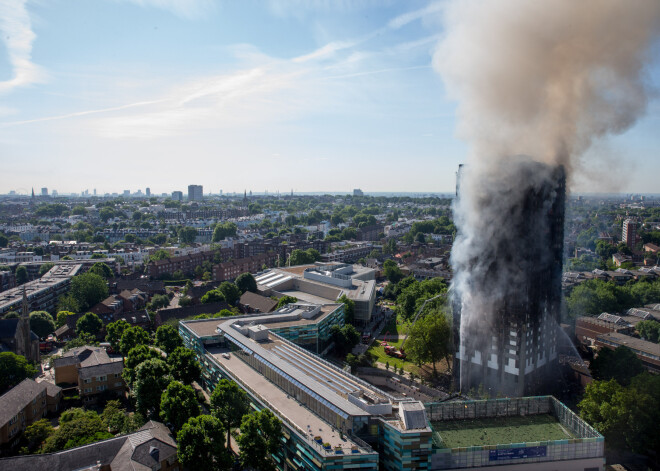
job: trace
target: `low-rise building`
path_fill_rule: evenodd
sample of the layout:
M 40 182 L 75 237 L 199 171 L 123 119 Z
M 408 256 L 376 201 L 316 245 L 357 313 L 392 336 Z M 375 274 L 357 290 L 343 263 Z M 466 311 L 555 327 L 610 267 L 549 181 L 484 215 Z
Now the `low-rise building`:
M 125 383 L 122 376 L 123 368 L 123 359 L 119 357 L 110 357 L 104 348 L 91 346 L 84 346 L 70 350 L 54 360 L 55 383 L 59 385 L 76 385 L 83 400 L 88 402 L 95 400 L 95 396 L 105 391 L 109 391 L 118 395 L 124 394 L 125 388 Z
M 144 426 L 134 433 L 119 436 L 91 444 L 52 453 L 24 455 L 0 459 L 0 468 L 15 471 L 55 470 L 62 471 L 123 471 L 127 470 L 144 471 L 150 470 L 171 471 L 178 471 L 181 467 L 177 457 L 177 444 L 169 429 L 164 424 L 150 420 Z
M 624 345 L 633 351 L 648 370 L 655 373 L 660 373 L 660 344 L 655 343 L 627 335 L 617 332 L 610 332 L 598 336 L 595 343 L 598 348 L 608 348 L 613 350 Z
M 36 421 L 46 416 L 48 411 L 47 396 L 47 386 L 43 383 L 38 383 L 31 379 L 25 379 L 0 397 L 0 445 L 12 447 L 17 443 L 21 433 L 30 425 Z

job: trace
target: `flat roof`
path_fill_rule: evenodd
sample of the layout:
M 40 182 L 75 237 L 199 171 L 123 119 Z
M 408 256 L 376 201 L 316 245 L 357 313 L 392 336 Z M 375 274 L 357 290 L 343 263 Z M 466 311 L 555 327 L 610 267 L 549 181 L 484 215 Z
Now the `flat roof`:
M 208 351 L 219 364 L 231 374 L 249 387 L 252 391 L 263 399 L 266 403 L 270 404 L 277 413 L 296 426 L 299 432 L 311 440 L 316 436 L 320 436 L 324 442 L 330 443 L 331 447 L 341 446 L 347 454 L 351 454 L 351 447 L 356 444 L 349 440 L 346 435 L 341 439 L 339 432 L 296 400 L 256 371 L 249 367 L 233 353 L 229 353 L 229 358 L 222 357 L 222 353 L 228 353 L 227 349 L 212 348 Z
M 576 437 L 560 424 L 558 420 L 551 414 L 534 414 L 536 415 L 497 417 L 487 417 L 471 419 L 435 421 L 431 422 L 437 444 L 446 448 L 453 448 L 505 444 L 571 439 Z
M 605 342 L 611 342 L 621 346 L 626 346 L 632 349 L 655 356 L 656 358 L 660 357 L 660 344 L 655 343 L 623 334 L 614 332 L 610 332 L 602 335 L 598 335 L 596 339 Z

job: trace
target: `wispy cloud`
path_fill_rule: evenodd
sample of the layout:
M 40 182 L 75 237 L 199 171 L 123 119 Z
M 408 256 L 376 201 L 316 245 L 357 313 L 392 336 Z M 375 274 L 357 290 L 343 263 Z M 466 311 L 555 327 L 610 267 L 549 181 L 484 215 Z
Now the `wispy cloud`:
M 210 13 L 214 11 L 216 4 L 211 0 L 119 0 L 121 1 L 134 3 L 142 7 L 153 7 L 169 11 L 183 18 L 190 19 L 198 19 L 203 18 Z
M 0 32 L 7 49 L 10 64 L 13 70 L 13 78 L 0 83 L 0 93 L 7 93 L 15 88 L 45 81 L 45 74 L 41 68 L 32 62 L 32 44 L 36 37 L 32 30 L 30 18 L 26 8 L 26 0 L 1 0 L 0 5 Z
M 443 6 L 442 2 L 433 2 L 424 8 L 403 14 L 396 17 L 389 21 L 388 26 L 392 29 L 399 29 L 410 23 L 438 13 L 442 10 Z

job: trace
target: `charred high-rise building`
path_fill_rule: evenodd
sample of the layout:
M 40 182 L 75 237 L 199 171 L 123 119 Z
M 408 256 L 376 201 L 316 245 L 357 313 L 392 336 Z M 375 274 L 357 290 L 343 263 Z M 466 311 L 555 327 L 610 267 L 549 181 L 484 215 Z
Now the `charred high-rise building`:
M 476 191 L 472 181 L 471 207 L 476 207 L 481 214 L 473 215 L 470 222 L 458 222 L 459 234 L 453 255 L 455 275 L 454 292 L 454 322 L 460 324 L 455 365 L 456 385 L 465 392 L 482 388 L 493 397 L 498 394 L 518 396 L 547 392 L 547 383 L 553 381 L 557 359 L 557 340 L 561 303 L 561 284 L 564 230 L 565 176 L 563 166 L 550 166 L 534 161 L 513 159 L 499 174 L 480 180 Z M 461 186 L 458 196 L 458 206 L 464 190 Z

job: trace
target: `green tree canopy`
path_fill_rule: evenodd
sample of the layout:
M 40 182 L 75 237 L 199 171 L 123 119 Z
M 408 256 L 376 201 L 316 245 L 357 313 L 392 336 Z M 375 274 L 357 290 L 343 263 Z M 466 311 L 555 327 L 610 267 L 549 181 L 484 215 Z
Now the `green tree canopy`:
M 69 315 L 73 315 L 76 313 L 69 311 L 59 311 L 57 314 L 55 322 L 57 328 L 61 327 L 66 324 L 67 319 Z
M 255 279 L 253 275 L 249 273 L 243 273 L 236 278 L 235 282 L 236 286 L 240 289 L 243 294 L 248 291 L 256 293 L 257 289 L 257 284 Z
M 145 330 L 137 326 L 133 326 L 124 330 L 119 343 L 121 352 L 124 357 L 126 357 L 131 349 L 139 345 L 147 345 L 151 344 L 149 334 Z
M 98 275 L 107 280 L 108 279 L 113 277 L 114 275 L 112 270 L 106 263 L 102 262 L 97 262 L 90 268 L 89 273 L 93 273 Z
M 179 460 L 183 466 L 200 471 L 227 471 L 231 469 L 233 459 L 224 445 L 224 430 L 220 421 L 216 417 L 208 415 L 201 415 L 189 419 L 177 434 L 178 454 Z
M 160 359 L 149 359 L 138 365 L 135 370 L 135 377 L 133 393 L 136 399 L 136 410 L 146 417 L 150 417 L 155 418 L 159 417 L 162 391 L 165 389 L 172 379 L 168 365 Z
M 239 299 L 242 293 L 240 289 L 233 283 L 228 281 L 220 283 L 218 289 L 227 303 L 233 306 Z
M 0 248 L 4 248 L 7 247 L 9 240 L 4 234 L 0 233 Z
M 48 437 L 45 442 L 43 447 L 43 451 L 48 453 L 80 446 L 97 441 L 113 437 L 113 435 L 108 432 L 105 424 L 96 412 L 82 409 L 71 409 L 61 414 L 60 421 L 60 425 L 54 434 Z
M 135 371 L 138 366 L 149 359 L 158 359 L 162 360 L 162 354 L 157 350 L 145 344 L 140 344 L 130 350 L 126 356 L 122 375 L 127 384 L 131 389 L 134 387 L 135 375 Z
M 194 381 L 198 380 L 201 374 L 201 367 L 196 359 L 194 351 L 184 347 L 177 347 L 167 358 L 167 362 L 174 378 L 179 381 L 185 384 L 190 384 Z
M 169 355 L 178 347 L 183 347 L 183 342 L 176 328 L 170 325 L 161 325 L 156 332 L 156 340 L 155 344 Z
M 591 362 L 590 367 L 593 377 L 598 380 L 605 380 L 614 379 L 621 384 L 625 386 L 629 384 L 632 378 L 645 371 L 645 368 L 634 352 L 629 348 L 624 345 L 613 350 L 606 348 L 601 348 L 596 358 Z
M 106 326 L 106 341 L 110 343 L 112 349 L 116 352 L 120 351 L 120 341 L 123 334 L 126 329 L 130 327 L 129 323 L 122 319 L 111 323 Z M 58 321 L 59 319 L 59 313 L 58 315 Z
M 419 365 L 429 362 L 433 364 L 434 374 L 437 374 L 436 363 L 444 358 L 446 360 L 448 368 L 451 368 L 449 357 L 451 353 L 451 327 L 445 315 L 440 311 L 434 311 L 419 319 L 410 330 L 405 346 L 405 352 L 414 361 Z
M 218 223 L 215 228 L 212 238 L 212 242 L 218 242 L 228 237 L 235 237 L 237 233 L 238 228 L 236 224 L 232 222 L 228 222 L 224 223 Z
M 29 363 L 26 358 L 20 355 L 17 355 L 12 352 L 2 352 L 0 355 L 0 394 L 24 380 L 24 379 L 33 377 L 37 371 L 36 367 Z
M 176 431 L 180 430 L 187 421 L 192 417 L 196 417 L 201 413 L 201 409 L 196 397 L 194 389 L 190 386 L 185 385 L 178 381 L 171 381 L 161 396 L 160 411 L 160 416 L 163 421 L 172 425 Z
M 222 293 L 219 289 L 215 289 L 207 292 L 202 296 L 200 300 L 202 304 L 206 304 L 224 301 L 225 299 Z
M 282 307 L 288 305 L 286 304 L 290 304 L 298 302 L 298 299 L 295 297 L 287 295 L 285 295 L 280 298 L 279 298 L 278 302 L 276 306 L 276 309 L 280 309 Z
M 212 414 L 220 420 L 227 433 L 227 440 L 226 445 L 227 449 L 231 449 L 230 440 L 230 431 L 240 425 L 244 415 L 250 411 L 249 400 L 246 393 L 234 382 L 225 379 L 221 379 L 216 386 L 212 394 L 210 399 Z
M 23 284 L 28 281 L 28 273 L 26 267 L 22 265 L 21 265 L 16 268 L 15 276 L 16 284 L 18 285 Z
M 40 446 L 47 438 L 55 433 L 55 430 L 48 419 L 40 419 L 27 427 L 24 433 L 24 437 L 28 443 L 28 449 L 32 450 Z
M 55 263 L 49 262 L 42 264 L 40 268 L 39 269 L 39 276 L 41 277 L 56 265 L 53 264 Z
M 394 261 L 390 260 L 386 260 L 383 265 L 383 273 L 386 278 L 392 283 L 397 283 L 405 277 L 402 272 L 398 266 Z
M 360 334 L 353 325 L 349 324 L 342 327 L 337 325 L 333 325 L 330 330 L 331 337 L 335 345 L 335 350 L 337 354 L 343 357 L 353 349 L 360 341 Z
M 342 294 L 336 301 L 344 304 L 344 319 L 346 324 L 350 324 L 354 321 L 355 309 L 355 302 L 347 297 L 346 294 Z
M 86 310 L 108 297 L 108 287 L 105 279 L 97 274 L 88 272 L 80 275 L 74 276 L 71 281 L 71 288 L 70 293 L 77 303 L 80 311 Z
M 185 244 L 193 244 L 198 234 L 198 230 L 193 227 L 183 227 L 179 230 L 178 234 L 180 241 Z
M 103 327 L 103 323 L 99 317 L 94 313 L 88 312 L 79 318 L 76 324 L 76 331 L 78 334 L 82 333 L 86 333 L 95 337 L 99 334 L 100 331 Z
M 660 342 L 660 322 L 653 320 L 645 320 L 638 323 L 635 328 L 641 337 L 649 341 L 656 343 Z
M 54 332 L 56 327 L 55 322 L 50 314 L 46 311 L 34 311 L 29 314 L 29 318 L 30 328 L 39 338 L 46 338 L 50 334 Z
M 278 451 L 281 445 L 282 437 L 281 421 L 268 409 L 263 410 L 244 416 L 240 427 L 241 433 L 237 439 L 240 450 L 239 460 L 244 467 L 256 469 L 263 471 L 274 471 L 276 468 L 272 455 Z
M 303 249 L 296 249 L 291 252 L 289 259 L 289 263 L 291 266 L 295 265 L 299 265 L 310 264 L 321 259 L 320 253 L 314 249 L 301 250 Z
M 150 310 L 155 311 L 162 308 L 166 308 L 170 304 L 170 300 L 168 296 L 163 294 L 158 296 L 158 294 L 153 296 L 149 305 Z

